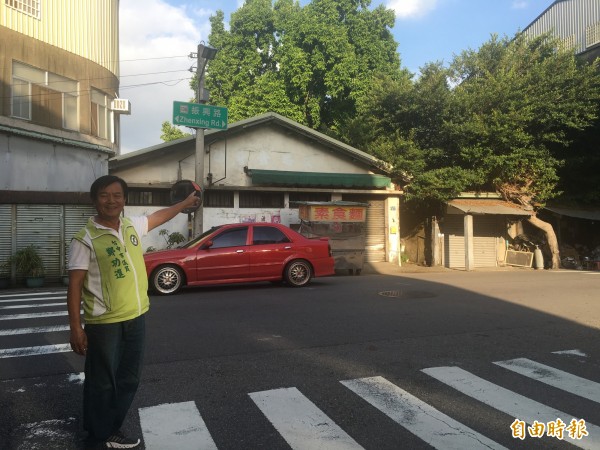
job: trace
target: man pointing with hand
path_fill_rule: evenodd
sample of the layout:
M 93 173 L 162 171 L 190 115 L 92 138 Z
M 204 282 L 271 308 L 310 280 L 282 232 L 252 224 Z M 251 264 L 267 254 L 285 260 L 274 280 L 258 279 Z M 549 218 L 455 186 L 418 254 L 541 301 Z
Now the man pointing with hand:
M 135 395 L 140 381 L 145 341 L 145 313 L 149 310 L 148 286 L 141 242 L 141 237 L 174 217 L 185 209 L 199 206 L 200 199 L 193 193 L 181 202 L 148 215 L 128 218 L 122 216 L 127 196 L 127 183 L 119 177 L 108 175 L 96 179 L 89 190 L 97 213 L 73 238 L 69 253 L 69 282 L 67 301 L 71 334 L 70 343 L 74 352 L 86 356 L 83 402 L 83 425 L 88 434 L 88 448 L 137 448 L 141 439 L 131 439 L 123 435 L 120 429 Z M 81 327 L 80 311 L 82 301 L 86 328 Z

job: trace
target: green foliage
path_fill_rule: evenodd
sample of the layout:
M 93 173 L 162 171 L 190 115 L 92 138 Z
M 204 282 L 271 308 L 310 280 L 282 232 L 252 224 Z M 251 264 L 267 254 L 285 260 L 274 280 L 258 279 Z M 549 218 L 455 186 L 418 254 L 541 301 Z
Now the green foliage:
M 44 267 L 42 259 L 35 245 L 31 244 L 18 250 L 10 257 L 8 264 L 15 264 L 16 271 L 23 276 L 28 277 L 40 277 L 44 275 Z
M 167 142 L 186 137 L 191 136 L 189 133 L 185 133 L 178 128 L 167 121 L 163 121 L 161 129 L 162 129 L 162 133 L 160 137 L 164 142 Z
M 159 235 L 164 238 L 167 245 L 166 249 L 171 249 L 173 246 L 185 241 L 185 237 L 179 232 L 170 232 L 166 229 L 159 230 Z
M 335 135 L 339 126 L 355 114 L 356 104 L 367 92 L 373 75 L 383 73 L 395 78 L 399 72 L 400 63 L 391 29 L 394 25 L 394 12 L 381 6 L 369 10 L 370 1 L 338 0 L 314 0 L 304 6 L 290 0 L 248 0 L 231 15 L 229 31 L 225 29 L 223 11 L 218 11 L 211 19 L 210 44 L 219 49 L 216 58 L 208 63 L 206 84 L 211 93 L 211 103 L 228 107 L 230 121 L 236 121 L 269 111 L 276 112 L 313 128 Z M 192 88 L 197 87 L 197 80 L 192 80 Z
M 512 39 L 494 36 L 477 51 L 469 50 L 458 55 L 447 69 L 436 63 L 425 65 L 419 79 L 380 77 L 371 84 L 367 95 L 358 105 L 356 117 L 348 122 L 343 134 L 349 142 L 395 165 L 395 177 L 402 182 L 408 199 L 423 202 L 443 202 L 465 190 L 490 190 L 500 192 L 507 200 L 536 207 L 559 194 L 560 169 L 566 166 L 571 170 L 587 161 L 596 161 L 596 168 L 600 163 L 596 150 L 585 153 L 572 148 L 573 140 L 585 135 L 585 130 L 593 124 L 598 124 L 598 108 L 600 100 L 600 74 L 598 64 L 581 64 L 571 51 L 561 49 L 556 40 L 547 35 L 528 40 L 521 34 Z M 586 148 L 593 149 L 591 140 Z

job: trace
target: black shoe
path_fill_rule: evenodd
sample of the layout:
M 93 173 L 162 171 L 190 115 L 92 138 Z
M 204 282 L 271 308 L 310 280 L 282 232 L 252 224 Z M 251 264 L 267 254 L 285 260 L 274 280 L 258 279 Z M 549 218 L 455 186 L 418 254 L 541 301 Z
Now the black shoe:
M 140 439 L 135 440 L 125 437 L 121 432 L 117 432 L 108 438 L 104 443 L 104 448 L 123 449 L 128 449 L 137 448 L 140 444 Z

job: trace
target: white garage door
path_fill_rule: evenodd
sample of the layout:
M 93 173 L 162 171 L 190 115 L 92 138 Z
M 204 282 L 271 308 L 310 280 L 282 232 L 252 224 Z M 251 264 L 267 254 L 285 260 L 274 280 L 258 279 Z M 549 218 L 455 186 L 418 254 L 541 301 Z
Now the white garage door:
M 480 216 L 473 216 L 473 235 L 474 267 L 497 267 L 497 241 L 501 238 L 502 230 L 503 216 L 491 215 L 482 215 Z M 443 223 L 440 224 L 440 228 L 444 235 L 444 248 L 445 266 L 451 268 L 465 268 L 464 221 L 464 215 L 445 215 Z

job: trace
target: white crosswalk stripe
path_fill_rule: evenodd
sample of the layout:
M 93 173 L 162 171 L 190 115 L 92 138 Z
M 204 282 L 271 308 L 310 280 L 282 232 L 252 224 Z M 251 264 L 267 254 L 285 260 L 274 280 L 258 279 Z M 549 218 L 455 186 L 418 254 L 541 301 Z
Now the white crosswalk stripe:
M 436 367 L 422 370 L 423 372 L 465 394 L 496 409 L 525 422 L 531 424 L 535 421 L 546 423 L 559 419 L 568 424 L 575 416 L 550 407 L 487 381 L 458 367 Z M 565 440 L 576 446 L 584 449 L 595 450 L 600 449 L 600 428 L 588 422 L 585 424 L 590 435 L 580 440 L 565 436 Z
M 408 430 L 435 448 L 440 450 L 489 449 L 506 449 L 498 444 L 439 411 L 382 377 L 373 377 L 340 382 L 345 386 Z
M 43 320 L 49 318 L 67 316 L 66 303 L 66 291 L 57 292 L 17 293 L 0 295 L 1 310 L 0 321 L 32 320 L 30 319 Z M 68 342 L 68 336 L 65 334 L 65 342 L 60 344 L 43 345 L 26 347 L 8 348 L 0 348 L 0 359 L 9 358 L 39 356 L 68 352 L 72 351 Z M 55 325 L 0 329 L 0 337 L 5 336 L 44 334 L 63 332 L 69 330 L 69 325 Z M 27 309 L 49 308 L 60 308 L 58 310 L 38 312 L 11 314 L 4 314 L 4 311 Z M 62 302 L 49 303 L 58 300 Z
M 146 450 L 166 450 L 170 449 L 185 450 L 216 450 L 217 448 L 194 402 L 190 401 L 181 403 L 165 404 L 139 409 L 140 421 Z
M 534 361 L 524 358 L 494 362 L 495 364 L 517 373 L 536 380 L 565 391 L 596 402 L 600 404 L 600 384 L 586 379 Z
M 58 306 L 65 306 L 65 303 L 43 303 L 45 304 L 25 305 L 18 305 L 0 306 L 0 310 L 18 309 L 37 308 L 43 307 Z
M 284 388 L 248 394 L 258 407 L 292 448 L 296 450 L 317 450 L 321 449 L 334 450 L 344 450 L 363 449 L 355 441 L 340 428 L 324 413 L 319 409 L 296 388 Z
M 0 358 L 22 357 L 25 356 L 38 356 L 45 355 L 53 353 L 61 353 L 68 352 L 72 351 L 70 344 L 55 344 L 51 345 L 37 346 L 16 348 L 4 349 L 0 349 Z

